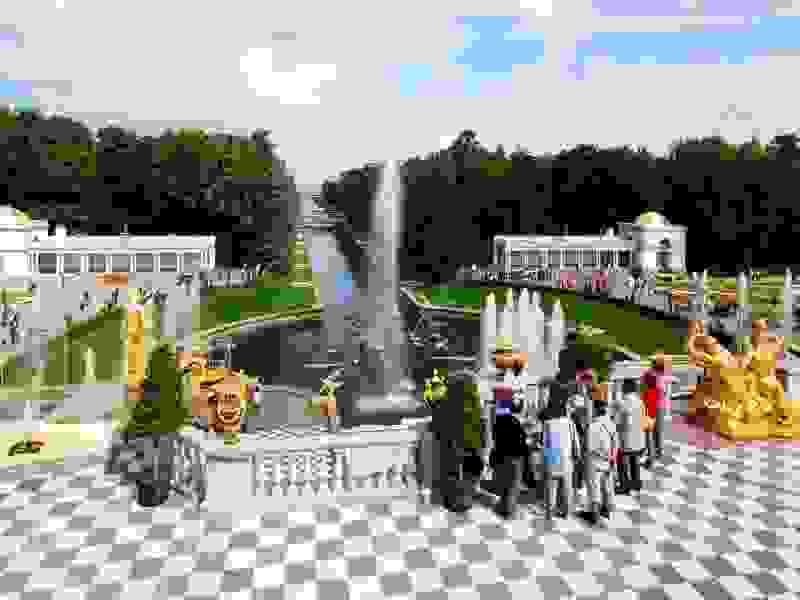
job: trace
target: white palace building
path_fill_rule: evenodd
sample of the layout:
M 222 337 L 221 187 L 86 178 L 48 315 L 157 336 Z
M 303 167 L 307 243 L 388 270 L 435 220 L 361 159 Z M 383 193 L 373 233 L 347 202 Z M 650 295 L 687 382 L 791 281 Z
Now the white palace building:
M 49 275 L 116 272 L 143 273 L 208 271 L 215 267 L 215 236 L 136 236 L 132 235 L 108 236 L 67 235 L 65 226 L 56 226 L 54 235 L 48 235 L 48 225 L 46 221 L 32 220 L 24 213 L 8 206 L 0 206 L 0 274 L 5 277 L 26 277 L 34 275 Z
M 498 235 L 493 238 L 493 263 L 500 271 L 509 272 L 516 269 L 603 269 L 607 267 L 629 268 L 635 265 L 650 271 L 685 272 L 686 226 L 671 225 L 660 213 L 646 212 L 638 217 L 634 223 L 618 223 L 619 234 L 615 236 L 611 228 L 603 236 L 522 236 Z

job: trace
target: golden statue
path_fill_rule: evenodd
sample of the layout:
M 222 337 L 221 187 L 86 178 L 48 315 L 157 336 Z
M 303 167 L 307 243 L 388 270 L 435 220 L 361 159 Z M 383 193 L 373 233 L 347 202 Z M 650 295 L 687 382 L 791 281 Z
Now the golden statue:
M 691 361 L 704 367 L 704 381 L 695 389 L 689 404 L 691 414 L 704 417 L 706 428 L 733 439 L 747 440 L 795 437 L 800 437 L 800 430 L 796 427 L 791 403 L 785 400 L 783 387 L 776 375 L 776 363 L 777 353 L 782 351 L 784 338 L 767 336 L 767 321 L 760 320 L 753 323 L 752 350 L 745 354 L 732 354 L 722 348 L 717 339 L 704 335 L 702 325 L 694 321 L 690 326 L 689 352 Z
M 767 321 L 762 319 L 754 321 L 752 325 L 751 350 L 748 354 L 748 362 L 747 367 L 754 375 L 756 393 L 763 398 L 769 412 L 764 414 L 774 414 L 776 423 L 780 425 L 787 425 L 792 421 L 791 409 L 785 399 L 783 386 L 777 376 L 777 355 L 783 352 L 785 339 L 781 336 L 768 336 L 767 331 Z

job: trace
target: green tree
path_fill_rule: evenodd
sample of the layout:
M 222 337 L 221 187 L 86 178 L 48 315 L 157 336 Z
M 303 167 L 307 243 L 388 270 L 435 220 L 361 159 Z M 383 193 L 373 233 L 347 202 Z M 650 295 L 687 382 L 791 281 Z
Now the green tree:
M 183 385 L 182 372 L 177 368 L 176 355 L 167 343 L 155 348 L 149 359 L 144 385 L 144 395 L 133 408 L 130 421 L 127 428 L 129 432 L 142 433 L 166 433 L 178 431 L 190 416 L 181 396 Z

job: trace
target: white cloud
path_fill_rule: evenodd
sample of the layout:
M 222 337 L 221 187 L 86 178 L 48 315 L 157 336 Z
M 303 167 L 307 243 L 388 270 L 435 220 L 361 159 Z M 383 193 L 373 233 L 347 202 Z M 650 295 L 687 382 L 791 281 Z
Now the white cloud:
M 246 75 L 249 87 L 259 96 L 277 98 L 281 104 L 296 105 L 315 105 L 320 103 L 319 99 L 314 93 L 324 81 L 336 81 L 336 64 L 297 64 L 294 71 L 284 72 L 274 71 L 272 48 L 251 48 L 240 60 L 240 66 L 242 73 Z
M 257 128 L 271 129 L 279 151 L 301 184 L 312 184 L 364 163 L 426 154 L 448 146 L 463 129 L 475 129 L 480 142 L 491 148 L 501 142 L 509 152 L 518 144 L 536 153 L 553 152 L 578 143 L 644 145 L 659 153 L 680 136 L 703 136 L 719 126 L 723 135 L 741 139 L 757 126 L 765 138 L 797 123 L 791 94 L 769 93 L 785 87 L 787 73 L 797 72 L 798 58 L 769 57 L 747 66 L 607 65 L 598 60 L 586 69 L 586 81 L 577 81 L 566 72 L 577 39 L 586 39 L 592 31 L 671 30 L 698 18 L 598 18 L 590 0 L 552 1 L 552 17 L 540 18 L 550 6 L 543 0 L 448 1 L 412 0 L 398 4 L 351 0 L 341 3 L 298 0 L 274 7 L 245 0 L 226 0 L 224 12 L 215 3 L 184 0 L 121 2 L 97 0 L 65 1 L 65 10 L 55 10 L 55 0 L 29 0 L 10 4 L 4 18 L 24 35 L 24 48 L 5 49 L 0 56 L 3 71 L 13 80 L 70 81 L 69 95 L 59 96 L 51 89 L 36 90 L 50 111 L 59 109 L 98 128 L 113 119 L 144 134 L 158 134 L 164 127 L 198 127 L 244 134 Z M 514 67 L 514 94 L 506 97 L 402 97 L 397 81 L 386 77 L 387 67 L 404 63 L 431 63 L 437 78 L 459 78 L 460 67 L 447 64 L 448 51 L 463 43 L 462 30 L 454 24 L 456 15 L 521 15 L 525 27 L 545 33 L 545 64 Z M 719 114 L 731 103 L 753 115 L 752 121 L 720 120 Z M 273 32 L 296 32 L 296 38 L 273 41 Z
M 548 17 L 552 16 L 553 10 L 553 4 L 552 0 L 520 0 L 519 3 L 521 9 L 532 9 L 537 17 Z

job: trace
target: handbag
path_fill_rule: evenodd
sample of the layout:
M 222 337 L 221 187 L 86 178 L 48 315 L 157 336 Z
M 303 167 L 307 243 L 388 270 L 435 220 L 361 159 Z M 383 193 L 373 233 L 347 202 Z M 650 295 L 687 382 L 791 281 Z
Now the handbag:
M 622 447 L 616 447 L 615 442 L 616 437 L 605 425 L 601 424 L 603 428 L 609 436 L 610 442 L 610 447 L 608 453 L 608 461 L 611 466 L 615 466 L 621 462 L 622 454 Z
M 641 428 L 643 432 L 650 433 L 655 430 L 655 419 L 648 414 L 644 403 L 642 403 L 641 414 Z

